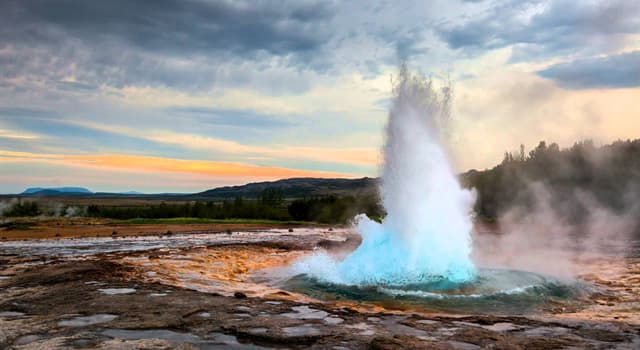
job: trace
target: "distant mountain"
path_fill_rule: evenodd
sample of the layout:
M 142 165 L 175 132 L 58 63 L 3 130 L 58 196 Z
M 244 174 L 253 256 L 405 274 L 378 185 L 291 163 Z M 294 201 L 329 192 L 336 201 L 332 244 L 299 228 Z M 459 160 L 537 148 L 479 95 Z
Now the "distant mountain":
M 332 179 L 316 178 L 293 178 L 267 182 L 250 183 L 245 185 L 237 186 L 231 186 L 216 188 L 192 195 L 190 196 L 196 198 L 229 199 L 237 197 L 250 198 L 256 198 L 266 189 L 270 189 L 274 188 L 282 191 L 285 198 L 297 198 L 335 194 L 335 195 L 354 194 L 366 192 L 375 191 L 379 179 L 366 177 L 357 179 L 346 179 L 336 178 Z
M 27 195 L 52 195 L 61 194 L 65 195 L 72 194 L 94 194 L 90 190 L 80 187 L 56 187 L 50 188 L 34 187 L 32 188 L 28 188 L 20 194 Z
M 238 197 L 249 199 L 257 198 L 266 189 L 279 189 L 285 198 L 298 198 L 329 195 L 354 195 L 373 192 L 377 190 L 378 179 L 365 177 L 356 179 L 335 178 L 331 179 L 319 178 L 293 178 L 267 182 L 250 183 L 244 185 L 221 187 L 194 194 L 170 193 L 146 194 L 135 191 L 114 193 L 110 192 L 92 192 L 86 188 L 76 187 L 56 187 L 48 188 L 36 187 L 25 190 L 21 195 L 46 197 L 47 196 L 89 196 L 93 198 L 112 198 L 134 196 L 140 196 L 147 199 L 170 200 L 199 200 L 222 199 L 232 199 Z
M 119 192 L 116 194 L 127 195 L 144 195 L 144 193 L 135 191 L 127 191 L 125 192 Z

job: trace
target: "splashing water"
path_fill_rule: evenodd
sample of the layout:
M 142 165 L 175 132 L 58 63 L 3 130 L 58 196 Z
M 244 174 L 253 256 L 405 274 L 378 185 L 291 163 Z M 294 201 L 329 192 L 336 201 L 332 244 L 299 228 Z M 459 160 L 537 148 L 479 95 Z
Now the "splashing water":
M 459 183 L 448 159 L 444 144 L 449 116 L 450 91 L 446 88 L 441 95 L 435 91 L 431 81 L 410 73 L 403 67 L 394 88 L 394 99 L 390 110 L 386 133 L 381 193 L 387 216 L 381 224 L 371 220 L 363 214 L 355 218 L 357 231 L 362 235 L 363 241 L 355 251 L 342 261 L 337 261 L 325 254 L 316 254 L 297 263 L 294 267 L 294 272 L 307 274 L 329 282 L 352 285 L 403 285 L 441 280 L 459 282 L 470 281 L 475 276 L 475 269 L 470 259 L 472 226 L 470 214 L 475 198 L 473 192 L 463 189 Z

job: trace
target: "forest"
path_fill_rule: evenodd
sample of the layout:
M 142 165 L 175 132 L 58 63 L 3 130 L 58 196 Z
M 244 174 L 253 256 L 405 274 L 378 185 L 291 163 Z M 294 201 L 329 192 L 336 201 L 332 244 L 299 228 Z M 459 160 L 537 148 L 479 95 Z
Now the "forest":
M 533 208 L 541 195 L 545 196 L 557 212 L 573 221 L 580 221 L 588 212 L 589 206 L 596 205 L 615 212 L 620 212 L 633 208 L 640 195 L 640 140 L 629 140 L 598 147 L 591 141 L 576 142 L 571 148 L 561 149 L 556 143 L 548 144 L 542 141 L 526 154 L 524 145 L 516 152 L 506 152 L 503 161 L 492 169 L 481 171 L 470 171 L 461 175 L 461 182 L 466 187 L 475 189 L 478 195 L 474 210 L 480 219 L 494 221 L 513 207 Z

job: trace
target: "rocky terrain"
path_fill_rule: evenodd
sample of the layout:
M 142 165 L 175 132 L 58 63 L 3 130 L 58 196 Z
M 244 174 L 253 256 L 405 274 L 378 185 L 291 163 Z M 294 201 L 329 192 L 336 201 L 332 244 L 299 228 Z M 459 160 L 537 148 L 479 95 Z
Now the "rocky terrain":
M 603 289 L 584 308 L 553 308 L 551 312 L 529 316 L 463 315 L 436 315 L 417 310 L 388 310 L 375 305 L 342 301 L 324 302 L 288 292 L 260 282 L 259 270 L 280 267 L 315 249 L 348 249 L 357 243 L 357 238 L 345 230 L 297 229 L 293 232 L 282 230 L 228 234 L 200 234 L 198 241 L 190 236 L 157 238 L 145 245 L 119 239 L 109 239 L 127 247 L 143 247 L 137 250 L 117 249 L 93 249 L 93 245 L 105 247 L 103 240 L 87 245 L 69 241 L 64 250 L 52 246 L 47 240 L 0 245 L 0 348 L 7 349 L 373 349 L 481 349 L 551 349 L 555 348 L 640 349 L 640 326 L 634 318 L 620 319 L 621 308 L 630 316 L 638 311 L 638 264 L 634 261 L 626 271 L 625 288 L 615 284 L 613 275 L 598 274 Z M 595 313 L 602 317 L 587 317 Z

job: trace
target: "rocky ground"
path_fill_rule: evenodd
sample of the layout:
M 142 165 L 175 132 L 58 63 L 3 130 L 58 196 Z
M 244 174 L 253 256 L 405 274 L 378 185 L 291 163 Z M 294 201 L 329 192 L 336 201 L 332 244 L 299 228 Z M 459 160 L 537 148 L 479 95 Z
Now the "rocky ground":
M 472 315 L 435 315 L 412 311 L 392 311 L 369 305 L 317 301 L 257 283 L 253 270 L 286 265 L 297 257 L 323 247 L 348 249 L 357 243 L 357 239 L 345 232 L 310 232 L 298 235 L 283 233 L 281 239 L 250 240 L 245 237 L 239 241 L 215 240 L 194 247 L 163 247 L 132 251 L 99 252 L 86 255 L 26 254 L 0 246 L 0 349 L 261 349 L 266 348 L 303 349 L 551 349 L 555 348 L 640 349 L 640 326 L 633 318 L 621 319 L 614 316 L 589 319 L 589 307 L 605 307 L 595 299 L 618 305 L 614 294 L 600 293 L 584 311 L 573 310 L 569 315 L 539 315 L 535 317 Z M 627 272 L 624 307 L 631 315 L 637 309 L 637 273 Z

